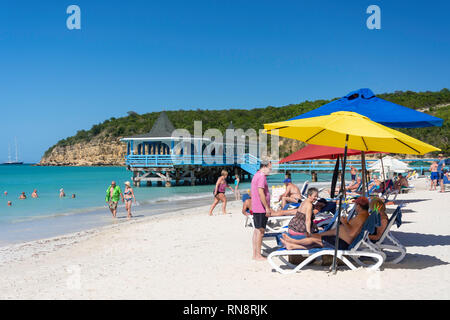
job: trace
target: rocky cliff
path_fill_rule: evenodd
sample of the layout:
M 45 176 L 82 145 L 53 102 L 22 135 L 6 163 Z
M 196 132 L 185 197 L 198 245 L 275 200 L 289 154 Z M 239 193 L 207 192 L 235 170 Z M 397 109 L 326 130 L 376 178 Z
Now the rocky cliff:
M 38 165 L 49 166 L 121 166 L 125 165 L 124 159 L 126 152 L 126 144 L 119 141 L 119 139 L 109 140 L 104 139 L 100 140 L 96 139 L 89 142 L 75 143 L 77 144 L 66 146 L 55 146 L 51 151 L 44 155 Z

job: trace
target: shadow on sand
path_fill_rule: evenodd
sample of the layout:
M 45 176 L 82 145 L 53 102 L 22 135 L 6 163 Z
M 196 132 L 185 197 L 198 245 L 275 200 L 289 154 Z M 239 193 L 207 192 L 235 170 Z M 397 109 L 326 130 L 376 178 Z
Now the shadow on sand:
M 450 235 L 441 235 L 427 234 L 406 232 L 392 231 L 392 233 L 400 242 L 402 244 L 406 247 L 410 247 L 415 246 L 419 247 L 438 246 L 445 246 L 450 245 Z
M 420 270 L 428 268 L 433 267 L 450 264 L 449 262 L 443 261 L 438 258 L 434 256 L 427 255 L 421 254 L 413 254 L 407 253 L 404 259 L 400 263 L 396 264 L 384 263 L 382 269 L 401 269 Z
M 417 211 L 410 209 L 402 208 L 401 210 L 402 214 L 407 213 L 416 213 Z M 393 213 L 392 211 L 391 213 Z
M 430 201 L 433 199 L 399 199 L 401 200 L 396 200 L 395 203 L 397 205 L 403 204 L 404 205 L 411 203 L 414 203 L 426 201 Z

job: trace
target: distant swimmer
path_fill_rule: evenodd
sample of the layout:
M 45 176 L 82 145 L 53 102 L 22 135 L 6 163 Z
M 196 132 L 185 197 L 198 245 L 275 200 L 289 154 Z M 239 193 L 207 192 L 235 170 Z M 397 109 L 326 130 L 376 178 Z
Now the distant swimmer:
M 25 194 L 25 192 L 22 192 L 20 196 L 19 195 L 19 199 L 26 199 L 27 198 Z
M 7 196 L 8 194 L 8 192 L 6 191 L 4 191 L 4 195 Z
M 76 195 L 74 194 L 72 194 L 71 198 L 76 198 Z
M 37 190 L 35 189 L 34 189 L 32 194 L 31 197 L 34 198 L 38 198 Z
M 66 196 L 65 192 L 64 194 L 64 189 L 62 188 L 61 187 L 59 197 L 61 198 Z
M 10 206 L 12 206 L 12 201 L 8 201 L 7 205 Z

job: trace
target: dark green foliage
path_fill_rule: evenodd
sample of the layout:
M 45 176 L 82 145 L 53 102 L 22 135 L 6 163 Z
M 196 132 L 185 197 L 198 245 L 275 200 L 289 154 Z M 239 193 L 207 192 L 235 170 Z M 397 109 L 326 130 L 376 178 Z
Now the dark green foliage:
M 202 121 L 203 131 L 212 128 L 216 128 L 224 132 L 232 120 L 234 127 L 246 130 L 252 128 L 256 130 L 262 129 L 264 123 L 283 121 L 326 104 L 332 100 L 318 100 L 314 101 L 306 101 L 299 104 L 292 104 L 281 107 L 269 106 L 265 108 L 218 110 L 191 110 L 165 111 L 175 127 L 186 129 L 192 133 L 194 129 L 194 121 Z M 421 109 L 428 113 L 444 119 L 443 127 L 437 127 L 400 130 L 405 133 L 442 149 L 446 154 L 450 153 L 449 139 L 450 132 L 450 92 L 447 88 L 436 92 L 424 92 L 400 91 L 376 95 L 379 97 L 398 104 L 415 109 Z M 140 115 L 135 113 L 121 118 L 112 118 L 94 126 L 89 130 L 80 130 L 73 136 L 59 141 L 56 146 L 66 146 L 81 142 L 87 142 L 94 138 L 100 137 L 112 140 L 120 137 L 149 133 L 160 112 L 153 112 Z M 55 145 L 44 153 L 49 154 Z M 281 152 L 289 153 L 288 149 Z

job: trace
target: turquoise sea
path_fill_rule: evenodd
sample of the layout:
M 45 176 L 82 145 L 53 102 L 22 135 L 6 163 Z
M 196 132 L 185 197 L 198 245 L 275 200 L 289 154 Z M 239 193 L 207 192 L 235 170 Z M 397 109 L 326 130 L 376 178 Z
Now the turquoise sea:
M 27 165 L 7 166 L 0 166 L 0 245 L 15 243 L 55 236 L 71 232 L 80 231 L 95 227 L 126 221 L 126 213 L 123 204 L 119 203 L 118 218 L 114 222 L 105 202 L 105 196 L 106 190 L 112 180 L 116 181 L 123 191 L 125 181 L 131 181 L 131 173 L 123 167 L 44 167 Z M 132 208 L 136 219 L 151 215 L 174 211 L 195 206 L 207 205 L 213 202 L 212 192 L 214 185 L 197 185 L 199 186 L 147 187 L 134 188 L 135 194 L 138 204 Z M 285 174 L 280 173 L 270 176 L 268 180 L 270 185 L 281 184 Z M 294 183 L 301 183 L 311 177 L 307 174 L 293 174 Z M 240 188 L 243 193 L 250 188 L 250 182 L 242 182 Z M 329 181 L 331 174 L 321 174 L 318 180 Z M 30 197 L 33 189 L 37 189 L 39 198 L 35 199 Z M 59 191 L 63 187 L 66 194 L 66 198 L 59 198 Z M 27 199 L 19 200 L 20 192 L 25 192 Z M 7 206 L 7 201 L 12 201 L 12 206 Z M 228 199 L 233 200 L 234 196 L 230 194 Z M 75 199 L 70 198 L 72 194 L 76 195 Z

